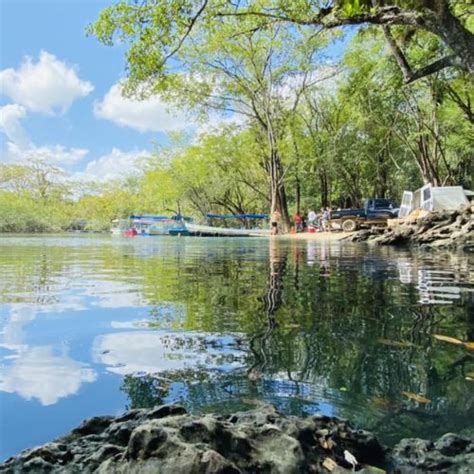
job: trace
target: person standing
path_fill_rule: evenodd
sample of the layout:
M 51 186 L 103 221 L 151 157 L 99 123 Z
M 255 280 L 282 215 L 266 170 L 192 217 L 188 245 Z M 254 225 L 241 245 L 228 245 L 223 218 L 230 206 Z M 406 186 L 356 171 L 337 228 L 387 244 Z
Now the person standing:
M 271 215 L 271 235 L 277 235 L 279 230 L 278 227 L 279 227 L 279 223 L 281 219 L 281 215 L 276 209 Z
M 330 231 L 329 225 L 330 215 L 329 208 L 325 208 L 327 209 L 323 210 L 321 221 L 322 223 L 322 230 L 325 232 Z
M 311 209 L 308 213 L 308 218 L 307 216 L 308 222 L 308 227 L 316 227 L 316 223 L 317 217 L 316 213 L 312 210 Z
M 302 217 L 298 211 L 294 216 L 295 228 L 296 233 L 300 233 L 302 230 L 302 225 L 303 221 Z
M 321 208 L 320 211 L 317 216 L 317 222 L 318 230 L 320 231 L 324 231 L 323 223 L 324 209 L 325 208 Z

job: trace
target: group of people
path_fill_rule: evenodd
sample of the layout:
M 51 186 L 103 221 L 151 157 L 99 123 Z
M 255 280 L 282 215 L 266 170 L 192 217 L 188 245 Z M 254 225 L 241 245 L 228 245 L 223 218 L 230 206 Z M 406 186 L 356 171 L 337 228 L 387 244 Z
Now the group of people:
M 313 210 L 309 210 L 307 213 L 302 215 L 298 212 L 294 215 L 294 227 L 296 233 L 302 232 L 311 228 L 315 230 L 330 232 L 331 228 L 330 222 L 331 218 L 331 209 L 328 207 L 325 208 L 321 208 L 319 213 L 317 213 Z M 281 218 L 281 214 L 276 210 L 271 216 L 271 231 L 272 235 L 278 234 L 279 225 Z
M 300 213 L 296 213 L 294 217 L 295 229 L 296 232 L 302 232 L 305 230 L 310 228 L 321 231 L 330 232 L 331 230 L 330 222 L 331 218 L 331 209 L 328 207 L 324 208 L 321 208 L 319 213 L 317 213 L 313 210 L 308 210 L 306 219 Z

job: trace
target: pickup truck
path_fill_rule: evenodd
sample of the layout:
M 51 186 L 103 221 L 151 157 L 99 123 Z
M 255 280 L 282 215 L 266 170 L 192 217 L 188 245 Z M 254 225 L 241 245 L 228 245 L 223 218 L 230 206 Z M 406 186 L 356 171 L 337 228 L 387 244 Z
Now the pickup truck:
M 399 208 L 394 202 L 389 199 L 381 198 L 371 198 L 366 200 L 362 209 L 349 209 L 333 211 L 331 215 L 331 224 L 339 224 L 343 231 L 348 232 L 354 231 L 361 227 L 376 225 L 385 225 L 388 219 L 394 218 L 398 217 Z

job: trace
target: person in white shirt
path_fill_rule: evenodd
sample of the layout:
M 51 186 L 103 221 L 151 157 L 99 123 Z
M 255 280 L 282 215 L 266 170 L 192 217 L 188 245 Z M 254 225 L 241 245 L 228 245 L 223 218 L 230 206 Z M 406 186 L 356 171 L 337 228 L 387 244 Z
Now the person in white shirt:
M 317 216 L 315 212 L 312 210 L 311 209 L 308 213 L 308 226 L 313 227 L 317 226 L 316 225 Z

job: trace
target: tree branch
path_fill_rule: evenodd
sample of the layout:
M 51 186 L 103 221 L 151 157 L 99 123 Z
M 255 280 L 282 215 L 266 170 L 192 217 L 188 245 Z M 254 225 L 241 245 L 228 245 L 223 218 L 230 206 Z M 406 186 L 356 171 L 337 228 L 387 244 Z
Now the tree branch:
M 385 38 L 399 67 L 400 68 L 404 78 L 404 81 L 407 83 L 412 81 L 413 73 L 411 68 L 405 56 L 400 48 L 396 42 L 388 26 L 384 25 L 382 28 Z
M 278 22 L 286 22 L 306 26 L 313 26 L 317 25 L 327 28 L 335 28 L 341 26 L 367 23 L 380 25 L 387 24 L 411 25 L 426 28 L 426 12 L 423 13 L 412 10 L 406 12 L 397 6 L 383 6 L 378 8 L 373 12 L 366 12 L 355 15 L 347 16 L 336 16 L 339 12 L 337 8 L 331 7 L 325 8 L 321 8 L 315 16 L 307 18 L 300 18 L 293 16 L 281 15 L 263 11 L 248 10 L 228 12 L 217 12 L 216 17 L 225 17 L 229 16 L 238 17 L 250 16 L 266 18 Z
M 178 42 L 177 46 L 166 55 L 162 62 L 162 66 L 172 57 L 178 52 L 187 38 L 191 32 L 196 22 L 201 15 L 204 11 L 207 5 L 208 1 L 209 0 L 205 0 L 197 12 L 192 18 L 185 32 Z
M 396 42 L 390 30 L 389 26 L 383 24 L 382 28 L 385 38 L 400 69 L 403 75 L 405 84 L 409 84 L 423 77 L 430 75 L 447 67 L 454 66 L 456 59 L 454 55 L 448 55 L 434 62 L 415 71 L 413 71 L 403 52 Z
M 437 72 L 445 68 L 458 65 L 457 64 L 455 55 L 448 55 L 436 61 L 413 72 L 412 79 L 406 82 L 409 83 Z

